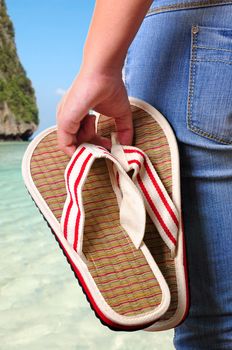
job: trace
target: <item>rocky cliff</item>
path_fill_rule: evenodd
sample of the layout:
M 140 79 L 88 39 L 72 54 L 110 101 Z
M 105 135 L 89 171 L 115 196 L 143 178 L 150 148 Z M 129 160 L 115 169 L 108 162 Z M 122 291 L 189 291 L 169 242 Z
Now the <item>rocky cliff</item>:
M 5 0 L 0 0 L 0 140 L 27 140 L 33 133 L 36 129 L 38 124 L 38 109 L 36 103 L 35 92 L 30 81 L 27 76 L 25 70 L 19 60 L 15 43 L 15 35 L 13 25 L 7 13 Z

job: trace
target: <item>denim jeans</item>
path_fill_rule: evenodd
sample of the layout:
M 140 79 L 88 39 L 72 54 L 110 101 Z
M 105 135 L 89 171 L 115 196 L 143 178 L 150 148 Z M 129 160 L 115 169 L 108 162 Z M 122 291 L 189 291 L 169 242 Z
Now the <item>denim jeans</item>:
M 190 311 L 184 322 L 175 328 L 174 345 L 178 350 L 232 349 L 232 1 L 200 0 L 154 0 L 143 22 L 129 48 L 123 69 L 123 76 L 128 95 L 143 99 L 155 107 L 165 116 L 172 127 L 178 142 L 180 157 L 182 210 L 187 253 L 190 295 Z

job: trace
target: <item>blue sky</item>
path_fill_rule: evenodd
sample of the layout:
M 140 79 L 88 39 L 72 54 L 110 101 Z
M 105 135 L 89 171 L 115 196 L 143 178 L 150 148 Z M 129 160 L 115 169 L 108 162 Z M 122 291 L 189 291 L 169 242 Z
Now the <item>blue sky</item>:
M 5 0 L 9 16 L 13 22 L 15 30 L 15 38 L 18 55 L 32 83 L 35 90 L 37 103 L 39 110 L 40 124 L 38 132 L 49 126 L 54 125 L 55 121 L 56 107 L 62 96 L 62 92 L 68 89 L 79 70 L 81 64 L 83 47 L 86 38 L 94 7 L 95 0 L 43 0 L 39 1 L 27 0 Z

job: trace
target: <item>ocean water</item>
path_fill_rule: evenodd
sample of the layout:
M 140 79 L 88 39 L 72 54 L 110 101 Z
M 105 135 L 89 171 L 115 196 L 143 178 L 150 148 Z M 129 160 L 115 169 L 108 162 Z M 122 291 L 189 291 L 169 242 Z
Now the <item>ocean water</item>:
M 25 189 L 21 175 L 21 160 L 28 143 L 13 142 L 0 144 L 0 270 L 0 350 L 40 350 L 44 349 L 55 350 L 93 350 L 97 349 L 106 350 L 163 350 L 174 350 L 172 343 L 173 331 L 150 333 L 142 331 L 132 332 L 115 332 L 102 325 L 91 309 L 78 283 L 57 242 Z

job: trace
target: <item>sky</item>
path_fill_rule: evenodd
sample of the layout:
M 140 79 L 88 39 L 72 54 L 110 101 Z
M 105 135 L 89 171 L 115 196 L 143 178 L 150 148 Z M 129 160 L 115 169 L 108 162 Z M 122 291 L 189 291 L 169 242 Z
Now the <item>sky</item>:
M 15 39 L 18 56 L 35 90 L 36 99 L 39 110 L 40 125 L 37 132 L 55 124 L 56 108 L 66 89 L 67 90 L 78 73 L 82 59 L 82 52 L 93 12 L 95 0 L 42 0 L 38 1 L 28 0 L 5 0 L 8 14 L 13 22 L 15 33 Z

